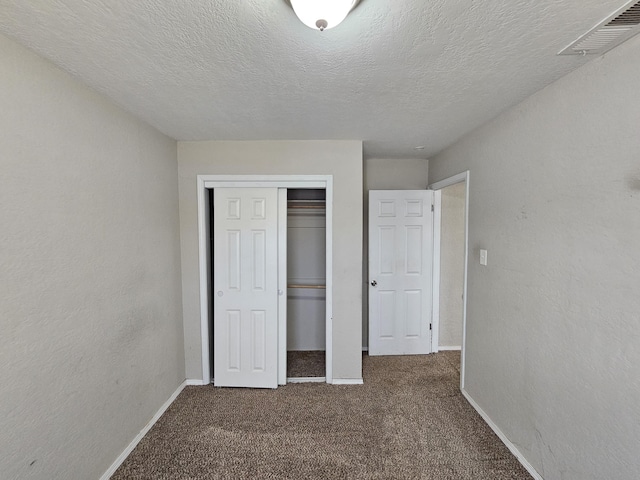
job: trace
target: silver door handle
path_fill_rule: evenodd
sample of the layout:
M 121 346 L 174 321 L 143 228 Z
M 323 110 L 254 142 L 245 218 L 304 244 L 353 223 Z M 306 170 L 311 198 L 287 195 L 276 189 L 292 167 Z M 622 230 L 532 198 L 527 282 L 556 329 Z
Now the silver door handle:
M 223 292 L 222 291 L 218 291 L 217 294 L 220 298 L 221 297 L 223 296 Z
M 371 283 L 371 285 L 375 287 L 376 285 L 377 287 L 377 281 L 375 280 L 374 279 Z

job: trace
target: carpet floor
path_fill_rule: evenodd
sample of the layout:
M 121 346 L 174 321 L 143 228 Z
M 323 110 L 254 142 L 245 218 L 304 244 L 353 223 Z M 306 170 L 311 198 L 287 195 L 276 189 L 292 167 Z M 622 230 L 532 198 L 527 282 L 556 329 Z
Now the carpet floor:
M 319 383 L 292 384 L 273 390 L 229 389 L 210 386 L 185 388 L 175 401 L 115 473 L 111 479 L 432 479 L 442 480 L 479 479 L 505 480 L 530 479 L 529 475 L 459 392 L 459 352 L 443 352 L 426 356 L 380 357 L 363 357 L 364 386 L 338 386 Z
M 287 351 L 287 377 L 323 377 L 326 375 L 325 356 L 325 351 Z

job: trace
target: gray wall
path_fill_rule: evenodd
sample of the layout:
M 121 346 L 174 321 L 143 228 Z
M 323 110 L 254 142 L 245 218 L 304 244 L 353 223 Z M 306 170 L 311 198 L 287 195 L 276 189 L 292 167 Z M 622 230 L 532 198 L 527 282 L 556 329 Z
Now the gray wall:
M 180 208 L 184 329 L 187 378 L 202 379 L 199 292 L 197 206 L 196 177 L 200 174 L 273 175 L 333 175 L 334 200 L 333 243 L 333 377 L 340 379 L 362 379 L 361 358 L 362 298 L 362 190 L 363 186 L 362 141 L 238 141 L 218 142 L 178 142 Z
M 441 190 L 441 235 L 440 266 L 440 313 L 438 346 L 443 347 L 460 347 L 462 343 L 463 291 L 464 276 L 465 202 L 466 183 L 462 182 L 447 187 Z
M 430 181 L 437 181 L 470 168 L 470 242 L 466 378 L 466 390 L 546 480 L 633 479 L 640 470 L 640 375 L 640 98 L 637 91 L 640 74 L 640 37 L 635 38 L 542 90 L 430 161 Z M 479 248 L 488 249 L 488 267 L 479 266 Z
M 184 380 L 184 358 L 182 338 L 176 143 L 125 112 L 31 52 L 0 35 L 0 139 L 0 413 L 0 477 L 10 479 L 92 479 L 99 478 Z
M 364 257 L 362 279 L 363 277 L 363 323 L 362 344 L 363 348 L 368 348 L 368 287 L 369 283 L 368 270 L 368 194 L 369 190 L 422 190 L 427 188 L 429 163 L 428 159 L 387 159 L 371 158 L 364 161 L 364 219 L 363 252 Z
M 391 159 L 369 158 L 364 161 L 364 179 L 365 191 L 374 190 L 419 190 L 426 189 L 428 177 L 429 161 L 426 159 Z

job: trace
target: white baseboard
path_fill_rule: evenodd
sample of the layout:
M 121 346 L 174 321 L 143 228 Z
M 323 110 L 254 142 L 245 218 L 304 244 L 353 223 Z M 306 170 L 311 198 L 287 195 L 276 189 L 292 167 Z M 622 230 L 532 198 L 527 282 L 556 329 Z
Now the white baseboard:
M 364 352 L 368 352 L 369 350 L 369 348 L 367 347 L 362 347 L 362 351 Z
M 334 378 L 332 382 L 332 384 L 337 385 L 363 385 L 363 379 L 338 379 Z
M 524 457 L 518 449 L 495 424 L 487 414 L 479 406 L 463 388 L 461 392 L 474 409 L 480 414 L 483 419 L 522 465 L 531 475 L 536 480 L 543 480 L 543 478 Z
M 287 383 L 325 383 L 326 381 L 326 377 L 288 377 L 287 379 Z
M 188 386 L 202 386 L 207 385 L 209 384 L 200 379 L 188 379 L 185 381 L 185 385 Z
M 108 480 L 124 461 L 153 426 L 173 402 L 186 386 L 188 381 L 183 382 L 169 398 L 160 408 L 153 417 L 146 425 L 136 436 L 100 478 L 100 480 Z
M 461 351 L 461 346 L 438 346 L 438 350 L 441 351 Z

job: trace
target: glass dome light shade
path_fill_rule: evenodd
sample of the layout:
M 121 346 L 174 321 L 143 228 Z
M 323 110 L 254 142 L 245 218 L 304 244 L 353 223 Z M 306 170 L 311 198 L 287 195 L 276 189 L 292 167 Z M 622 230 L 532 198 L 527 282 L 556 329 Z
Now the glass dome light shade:
M 294 11 L 298 17 L 303 23 L 311 28 L 318 30 L 330 29 L 336 26 L 342 22 L 353 8 L 358 0 L 290 0 L 292 6 Z

